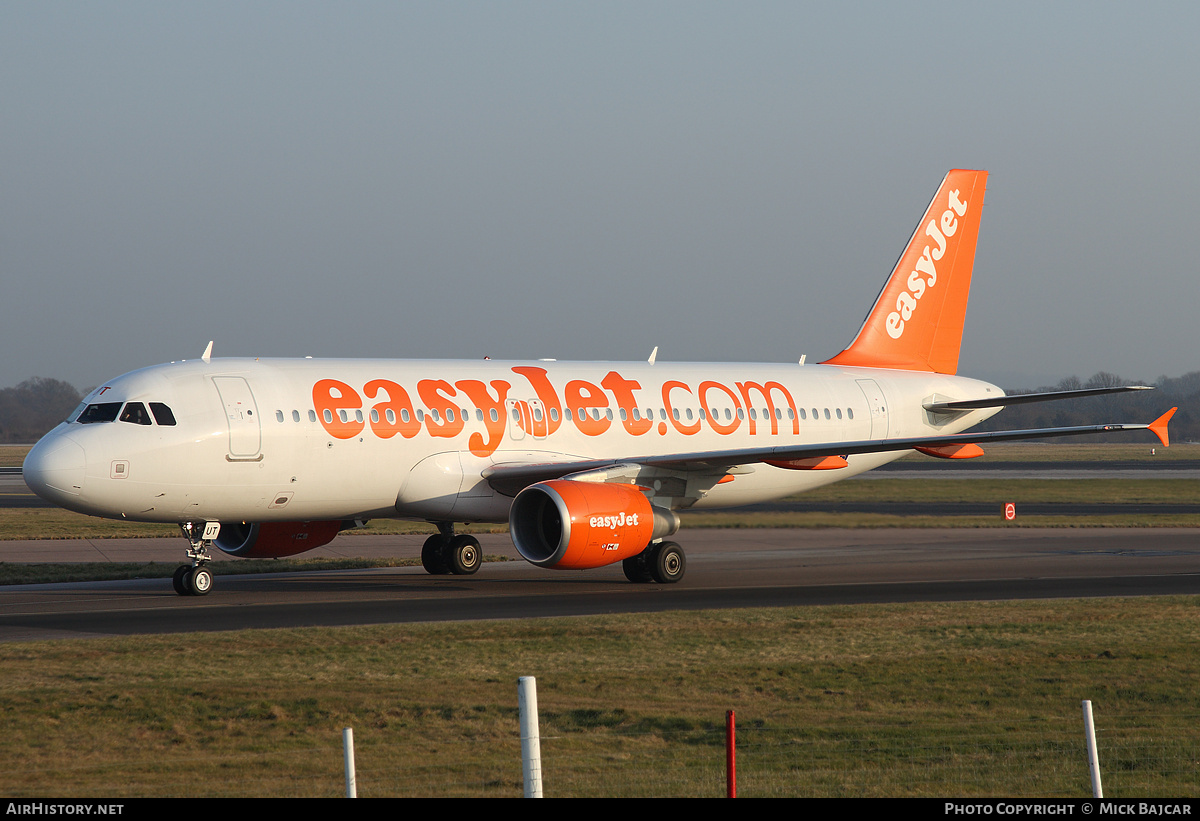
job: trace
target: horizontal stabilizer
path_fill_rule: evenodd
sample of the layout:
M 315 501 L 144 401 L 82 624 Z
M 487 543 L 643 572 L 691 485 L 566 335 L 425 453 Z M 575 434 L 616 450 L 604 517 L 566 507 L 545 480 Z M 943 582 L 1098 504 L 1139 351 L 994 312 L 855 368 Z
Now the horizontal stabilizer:
M 925 410 L 933 412 L 952 412 L 1060 400 L 1081 398 L 1091 396 L 1133 391 L 1154 390 L 1152 386 L 1134 385 L 1102 388 L 1009 395 L 976 400 L 930 403 L 923 405 Z

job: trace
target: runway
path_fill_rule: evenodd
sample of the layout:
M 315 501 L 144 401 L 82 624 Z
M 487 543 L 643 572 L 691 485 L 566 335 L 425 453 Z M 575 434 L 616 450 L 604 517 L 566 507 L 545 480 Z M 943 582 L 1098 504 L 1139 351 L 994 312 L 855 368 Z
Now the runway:
M 711 608 L 843 604 L 877 602 L 985 600 L 1200 593 L 1200 534 L 1190 529 L 1013 529 L 829 530 L 686 530 L 677 538 L 688 553 L 688 575 L 679 585 L 631 585 L 618 566 L 589 571 L 544 571 L 519 560 L 506 534 L 480 536 L 484 552 L 513 560 L 486 563 L 475 577 L 428 576 L 420 567 L 218 577 L 213 594 L 203 598 L 177 597 L 166 580 L 0 587 L 0 641 L 222 630 L 520 618 Z M 183 539 L 7 542 L 0 547 L 6 561 L 173 561 L 183 558 Z M 423 536 L 344 536 L 309 555 L 418 557 Z

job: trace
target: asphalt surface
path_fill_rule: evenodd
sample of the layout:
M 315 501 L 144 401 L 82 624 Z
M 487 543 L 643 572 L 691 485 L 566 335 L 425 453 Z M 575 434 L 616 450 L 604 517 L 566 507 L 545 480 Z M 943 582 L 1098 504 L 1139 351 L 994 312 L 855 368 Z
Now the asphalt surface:
M 691 530 L 678 535 L 688 557 L 687 577 L 677 585 L 634 585 L 625 580 L 618 566 L 589 571 L 545 571 L 518 560 L 506 534 L 480 536 L 485 553 L 515 560 L 486 563 L 475 577 L 428 576 L 420 567 L 216 577 L 215 591 L 205 597 L 179 597 L 172 592 L 170 579 L 0 587 L 0 641 L 224 630 L 522 618 L 712 608 L 847 604 L 856 603 L 1200 594 L 1200 534 L 1191 529 L 1105 529 L 839 530 Z M 5 561 L 63 560 L 172 561 L 183 559 L 183 539 L 8 542 L 0 546 Z M 308 555 L 419 556 L 422 536 L 346 536 Z M 230 569 L 236 560 L 220 559 Z

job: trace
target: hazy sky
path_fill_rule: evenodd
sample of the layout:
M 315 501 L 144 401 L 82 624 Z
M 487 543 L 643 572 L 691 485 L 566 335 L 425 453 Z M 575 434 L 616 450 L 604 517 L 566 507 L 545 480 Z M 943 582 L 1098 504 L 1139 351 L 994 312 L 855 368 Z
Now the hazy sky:
M 642 359 L 658 344 L 660 360 L 817 361 L 848 345 L 946 170 L 983 167 L 991 173 L 959 372 L 1018 387 L 1106 370 L 1141 380 L 1198 370 L 1200 163 L 1200 5 L 1192 3 L 419 3 L 7 2 L 0 17 L 0 388 L 37 374 L 87 387 L 139 366 L 198 356 L 211 338 L 218 356 L 297 356 Z

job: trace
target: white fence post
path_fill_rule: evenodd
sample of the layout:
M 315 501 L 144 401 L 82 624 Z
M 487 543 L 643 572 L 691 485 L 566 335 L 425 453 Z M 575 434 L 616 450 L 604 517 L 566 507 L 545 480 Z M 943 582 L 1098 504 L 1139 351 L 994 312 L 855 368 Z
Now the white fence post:
M 343 731 L 344 761 L 346 786 L 346 798 L 357 798 L 356 785 L 356 779 L 354 755 L 353 733 L 352 728 L 346 727 Z
M 1084 719 L 1088 761 L 1092 787 L 1093 798 L 1099 799 L 1103 797 L 1100 771 L 1092 711 L 1092 706 L 1090 700 L 1082 700 L 1082 706 Z
M 521 745 L 524 783 L 524 798 L 543 798 L 542 779 L 536 686 L 536 679 L 532 677 L 520 677 L 518 686 Z

